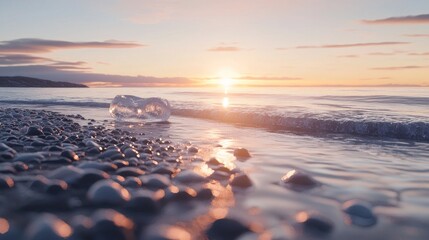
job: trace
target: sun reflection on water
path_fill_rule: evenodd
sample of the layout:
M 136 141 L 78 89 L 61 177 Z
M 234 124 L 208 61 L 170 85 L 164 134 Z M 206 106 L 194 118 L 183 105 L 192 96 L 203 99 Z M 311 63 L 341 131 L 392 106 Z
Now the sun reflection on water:
M 223 97 L 223 99 L 222 104 L 224 108 L 227 108 L 229 105 L 229 98 L 227 97 Z

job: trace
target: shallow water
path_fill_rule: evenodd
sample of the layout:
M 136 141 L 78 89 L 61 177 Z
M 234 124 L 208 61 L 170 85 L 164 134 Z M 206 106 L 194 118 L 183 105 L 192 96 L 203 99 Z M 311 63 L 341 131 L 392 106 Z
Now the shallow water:
M 189 141 L 201 148 L 200 155 L 205 159 L 214 156 L 227 163 L 238 166 L 249 174 L 254 186 L 244 191 L 234 193 L 235 199 L 228 207 L 228 212 L 233 213 L 235 208 L 245 208 L 254 213 L 256 218 L 260 218 L 265 228 L 278 239 L 307 239 L 292 228 L 295 214 L 302 210 L 321 213 L 334 224 L 334 231 L 323 239 L 427 239 L 429 235 L 429 176 L 429 142 L 406 139 L 385 138 L 326 132 L 313 133 L 293 132 L 280 129 L 273 131 L 266 128 L 256 128 L 241 124 L 226 124 L 215 121 L 177 116 L 171 116 L 169 124 L 113 123 L 111 127 L 125 128 L 163 136 L 185 144 Z M 389 94 L 398 94 L 394 96 L 379 96 L 381 90 L 352 90 L 341 97 L 338 90 L 335 97 L 328 93 L 311 96 L 311 92 L 306 94 L 298 93 L 305 96 L 294 96 L 295 102 L 272 101 L 273 104 L 282 105 L 284 109 L 300 105 L 308 115 L 311 109 L 316 108 L 322 112 L 334 109 L 339 115 L 342 107 L 355 110 L 362 107 L 371 116 L 389 118 L 389 121 L 404 121 L 408 118 L 428 123 L 428 101 L 425 101 L 424 91 L 419 89 L 414 93 L 393 89 Z M 348 224 L 341 209 L 342 203 L 351 199 L 361 199 L 372 204 L 378 220 L 374 226 L 364 228 Z M 80 113 L 85 117 L 100 120 L 111 119 L 106 108 L 86 106 L 72 106 L 47 103 L 43 106 L 31 104 L 26 106 L 13 104 L 11 106 L 43 108 L 64 113 Z M 320 186 L 304 191 L 294 191 L 280 184 L 280 178 L 293 168 L 308 173 L 321 183 Z M 246 147 L 253 157 L 243 162 L 236 160 L 232 153 L 236 147 Z M 222 95 L 208 96 L 200 93 L 192 101 L 202 100 L 204 108 L 217 105 L 213 100 Z M 110 89 L 100 89 L 100 96 L 93 101 L 108 101 Z M 60 93 L 43 95 L 37 94 L 37 99 L 52 100 L 60 95 Z M 171 98 L 179 102 L 178 98 L 190 99 L 170 90 L 172 93 L 162 93 L 161 97 L 180 95 Z M 16 99 L 27 100 L 22 97 L 29 92 L 15 90 Z M 316 107 L 323 102 L 336 102 L 336 106 Z M 83 94 L 72 101 L 88 101 L 89 97 Z M 12 96 L 1 95 L 0 100 L 14 100 Z M 249 98 L 254 92 L 242 93 L 242 98 Z M 63 99 L 70 102 L 71 96 L 64 95 Z M 73 90 L 62 90 L 72 95 Z M 155 94 L 156 89 L 150 89 L 150 94 Z M 282 96 L 280 91 L 272 94 Z M 369 98 L 368 92 L 374 95 Z M 286 95 L 279 98 L 285 100 Z M 233 104 L 229 107 L 239 107 Z M 389 113 L 389 117 L 382 114 Z

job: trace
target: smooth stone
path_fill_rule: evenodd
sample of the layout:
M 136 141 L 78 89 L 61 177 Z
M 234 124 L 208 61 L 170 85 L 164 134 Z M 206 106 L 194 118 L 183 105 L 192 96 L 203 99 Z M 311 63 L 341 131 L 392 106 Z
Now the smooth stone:
M 26 164 L 31 163 L 39 163 L 45 160 L 45 157 L 40 153 L 18 153 L 14 159 L 15 162 L 18 161 L 26 163 Z
M 157 201 L 154 196 L 154 193 L 150 191 L 145 190 L 141 190 L 134 194 L 130 200 L 125 206 L 127 208 L 132 210 L 136 210 L 151 213 L 157 213 L 160 207 Z
M 251 156 L 247 149 L 243 148 L 238 148 L 234 150 L 233 154 L 236 158 L 247 159 L 245 158 L 250 158 Z
M 232 180 L 230 181 L 230 185 L 232 186 L 244 188 L 247 188 L 252 186 L 252 182 L 249 177 L 245 174 L 236 174 Z
M 0 175 L 0 190 L 10 189 L 14 187 L 15 183 L 12 177 L 5 175 Z
M 75 215 L 70 222 L 70 224 L 73 229 L 73 234 L 71 239 L 75 240 L 76 239 L 83 239 L 81 240 L 87 239 L 91 239 L 90 236 L 90 230 L 93 226 L 94 223 L 93 223 L 92 219 L 86 216 L 82 215 Z
M 134 226 L 134 222 L 122 214 L 112 209 L 102 209 L 97 211 L 93 214 L 92 219 L 94 224 L 91 230 L 92 239 L 97 240 L 134 240 L 134 234 L 133 230 Z
M 212 190 L 208 188 L 203 188 L 199 190 L 196 197 L 199 199 L 204 200 L 209 200 L 213 198 L 214 196 Z
M 3 143 L 0 143 L 0 152 L 10 152 L 16 154 L 16 151 L 14 149 Z
M 52 171 L 47 174 L 47 177 L 51 179 L 57 179 L 65 181 L 68 185 L 72 184 L 82 177 L 82 176 L 84 172 L 83 170 L 73 166 L 63 166 Z
M 207 160 L 207 164 L 212 165 L 218 166 L 219 165 L 224 165 L 215 158 L 210 158 L 208 162 Z
M 18 240 L 23 239 L 22 232 L 22 230 L 21 229 L 17 229 L 15 225 L 12 223 L 7 220 L 9 219 L 4 218 L 0 218 L 0 240 Z
M 183 228 L 177 226 L 169 225 L 153 225 L 155 226 L 150 226 L 145 232 L 141 234 L 139 240 L 193 240 L 192 235 L 187 231 Z
M 302 229 L 305 234 L 309 234 L 315 236 L 321 236 L 326 235 L 332 232 L 334 227 L 332 222 L 328 219 L 320 215 L 321 214 L 309 213 L 304 211 L 296 214 L 295 218 L 298 224 L 302 225 Z
M 16 174 L 16 169 L 14 167 L 11 163 L 3 163 L 1 164 L 0 165 L 0 174 Z
M 118 168 L 127 167 L 129 166 L 129 162 L 128 161 L 120 160 L 117 160 L 113 161 L 113 165 L 114 163 Z
M 67 158 L 73 161 L 79 161 L 79 157 L 74 151 L 70 150 L 66 150 L 60 153 L 62 154 L 60 156 Z
M 121 153 L 119 149 L 109 149 L 99 155 L 99 158 L 106 159 L 116 160 L 119 159 L 124 159 L 125 157 L 123 153 Z
M 88 188 L 94 184 L 95 183 L 101 180 L 108 179 L 109 175 L 103 171 L 96 169 L 84 169 L 80 177 L 76 178 L 75 180 L 70 183 L 73 187 L 80 188 Z
M 13 164 L 13 168 L 14 167 L 16 171 L 20 172 L 27 171 L 29 169 L 28 165 L 22 162 L 14 162 Z
M 128 191 L 119 184 L 111 180 L 102 180 L 92 185 L 88 191 L 87 196 L 89 201 L 94 204 L 99 205 L 121 205 L 125 203 L 130 200 L 130 195 Z
M 222 171 L 216 170 L 208 177 L 211 179 L 222 181 L 220 180 L 226 180 L 230 179 L 231 175 L 229 172 Z
M 189 153 L 194 154 L 198 153 L 199 151 L 200 150 L 196 147 L 193 146 L 189 148 L 188 151 Z
M 26 134 L 26 135 L 31 136 L 39 136 L 44 135 L 44 134 L 41 129 L 37 128 L 39 127 L 32 126 L 28 128 Z
M 172 200 L 173 201 L 188 201 L 193 199 L 197 196 L 197 192 L 193 189 L 188 187 L 179 186 L 181 187 L 171 186 L 163 190 L 165 191 L 165 195 L 164 199 L 168 201 Z
M 319 184 L 320 183 L 310 176 L 302 172 L 300 172 L 296 170 L 290 170 L 286 175 L 281 178 L 282 182 L 293 189 L 298 190 L 302 190 L 311 188 L 315 187 L 319 185 Z
M 142 181 L 143 186 L 144 186 L 149 189 L 153 190 L 164 189 L 171 185 L 171 180 L 167 177 L 165 175 L 155 174 L 151 174 L 149 175 L 141 176 L 140 178 Z
M 72 232 L 72 228 L 66 223 L 62 220 L 51 214 L 44 213 L 40 216 L 32 221 L 30 225 L 26 230 L 27 240 L 62 240 L 66 239 L 71 236 Z
M 246 226 L 244 225 L 240 222 L 236 220 L 228 218 L 222 218 L 224 219 L 219 219 L 213 222 L 206 232 L 207 236 L 209 240 L 233 240 L 237 239 L 240 235 L 250 232 L 250 229 Z
M 135 177 L 127 177 L 123 183 L 122 182 L 122 186 L 132 188 L 138 188 L 142 186 L 142 182 L 139 178 Z
M 0 162 L 9 161 L 13 160 L 13 159 L 15 156 L 15 154 L 11 152 L 6 152 L 6 151 L 4 152 L 0 152 Z
M 347 220 L 346 218 L 347 223 L 362 227 L 369 227 L 375 225 L 377 221 L 377 217 L 374 214 L 369 203 L 364 202 L 357 200 L 349 200 L 343 204 L 342 209 L 347 215 Z
M 142 170 L 138 168 L 134 167 L 125 167 L 118 169 L 116 172 L 117 175 L 122 175 L 120 176 L 127 177 L 132 176 L 137 177 L 143 175 L 145 172 Z
M 154 168 L 153 168 L 151 172 L 154 173 L 161 174 L 172 175 L 175 171 L 176 170 L 172 167 L 168 165 L 164 164 L 157 164 L 159 165 Z
M 199 183 L 207 181 L 205 180 L 207 179 L 203 176 L 191 170 L 186 170 L 182 171 L 175 176 L 174 180 L 178 181 L 182 183 Z
M 136 158 L 140 158 L 140 155 L 138 151 L 132 148 L 127 148 L 126 150 L 125 148 L 124 154 L 126 158 L 130 158 L 134 157 Z
M 106 162 L 95 162 L 91 161 L 93 162 L 84 162 L 76 166 L 79 168 L 84 169 L 96 169 L 108 172 L 113 171 L 118 169 L 118 167 L 114 164 Z

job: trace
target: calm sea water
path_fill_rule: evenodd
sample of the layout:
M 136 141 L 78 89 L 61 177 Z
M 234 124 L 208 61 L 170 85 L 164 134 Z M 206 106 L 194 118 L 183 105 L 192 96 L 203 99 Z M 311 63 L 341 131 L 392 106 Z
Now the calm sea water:
M 157 125 L 131 124 L 112 122 L 113 127 L 129 128 L 136 131 L 150 131 L 178 142 L 191 142 L 201 147 L 202 158 L 216 157 L 244 169 L 254 182 L 254 187 L 243 193 L 236 194 L 236 201 L 233 205 L 262 211 L 265 225 L 276 235 L 294 237 L 287 227 L 293 222 L 294 215 L 301 210 L 320 212 L 332 221 L 335 227 L 334 232 L 324 239 L 429 239 L 429 137 L 429 92 L 427 88 L 265 88 L 231 89 L 226 95 L 222 89 L 208 88 L 179 88 L 33 89 L 1 88 L 0 101 L 3 107 L 16 107 L 39 108 L 67 113 L 79 113 L 88 118 L 112 120 L 108 113 L 109 102 L 115 95 L 124 94 L 146 97 L 161 97 L 169 100 L 173 109 L 173 115 L 170 119 L 170 124 Z M 376 226 L 365 228 L 353 226 L 344 221 L 341 205 L 344 201 L 357 198 L 371 203 L 378 218 Z M 321 182 L 321 186 L 305 192 L 295 192 L 278 184 L 282 176 L 292 169 L 297 169 L 308 173 Z M 231 153 L 235 147 L 245 147 L 251 152 L 252 158 L 244 162 L 237 162 Z

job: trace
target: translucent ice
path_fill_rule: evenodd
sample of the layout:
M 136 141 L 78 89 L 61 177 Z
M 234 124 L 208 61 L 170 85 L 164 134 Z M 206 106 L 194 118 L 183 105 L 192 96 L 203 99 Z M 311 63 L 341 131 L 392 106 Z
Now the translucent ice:
M 166 99 L 156 98 L 140 98 L 135 96 L 129 95 L 117 95 L 112 101 L 110 105 L 109 111 L 111 116 L 119 120 L 132 119 L 144 119 L 150 121 L 167 121 L 171 113 L 171 108 L 169 103 Z

